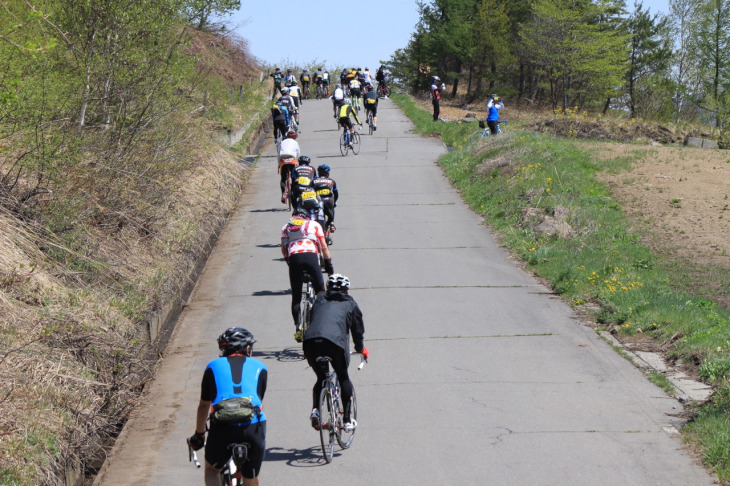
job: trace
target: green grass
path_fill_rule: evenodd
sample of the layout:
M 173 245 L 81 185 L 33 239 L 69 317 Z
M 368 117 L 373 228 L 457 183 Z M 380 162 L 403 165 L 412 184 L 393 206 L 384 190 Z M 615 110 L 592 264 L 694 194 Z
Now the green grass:
M 640 334 L 661 343 L 671 343 L 670 356 L 688 363 L 703 363 L 703 379 L 717 386 L 730 378 L 730 314 L 711 300 L 686 292 L 686 282 L 677 282 L 676 262 L 672 268 L 647 247 L 605 185 L 595 175 L 601 171 L 619 172 L 630 167 L 634 159 L 626 156 L 607 161 L 594 160 L 584 142 L 559 138 L 521 130 L 511 124 L 510 131 L 474 144 L 465 143 L 476 124 L 433 122 L 429 113 L 406 96 L 393 95 L 393 99 L 416 124 L 418 133 L 440 133 L 445 144 L 453 149 L 439 160 L 446 175 L 470 206 L 484 217 L 505 245 L 532 270 L 545 279 L 574 307 L 589 305 L 598 326 L 627 335 Z M 692 427 L 700 432 L 697 441 L 705 451 L 707 463 L 716 469 L 721 479 L 730 481 L 730 419 L 730 392 L 707 406 L 708 413 L 700 413 Z M 562 213 L 571 230 L 566 237 L 537 236 L 533 225 L 523 221 L 526 208 L 548 216 Z M 715 441 L 719 445 L 706 448 L 704 444 Z M 635 156 L 640 158 L 642 151 L 637 149 Z M 724 453 L 708 452 L 718 448 Z M 712 420 L 712 426 L 702 423 Z

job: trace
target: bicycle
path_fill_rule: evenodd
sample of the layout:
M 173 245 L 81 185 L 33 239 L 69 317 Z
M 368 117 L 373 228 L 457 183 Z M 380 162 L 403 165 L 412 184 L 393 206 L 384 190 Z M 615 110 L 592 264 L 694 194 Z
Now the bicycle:
M 291 195 L 292 185 L 291 168 L 289 168 L 287 164 L 283 164 L 280 170 L 287 170 L 287 174 L 286 179 L 284 191 L 282 198 L 285 199 L 288 204 L 288 210 L 291 211 L 292 209 L 292 200 Z M 294 160 L 293 158 L 290 160 Z M 283 204 L 284 200 L 282 200 Z M 296 166 L 296 164 L 293 165 Z
M 226 464 L 220 472 L 221 484 L 227 486 L 243 486 L 243 480 L 242 471 L 244 466 L 248 459 L 248 450 L 251 444 L 245 443 L 232 443 L 227 446 L 231 451 L 231 456 Z M 187 440 L 189 455 L 189 462 L 193 462 L 197 469 L 202 467 L 197 457 L 196 451 L 192 447 L 188 438 Z
M 357 113 L 359 113 L 361 109 L 361 97 L 357 96 L 354 96 L 352 99 L 352 104 L 355 109 Z
M 335 440 L 343 450 L 349 448 L 353 442 L 356 429 L 349 431 L 344 431 L 344 408 L 340 391 L 340 385 L 335 372 L 329 370 L 329 365 L 332 360 L 327 356 L 319 356 L 316 361 L 327 363 L 328 370 L 327 377 L 323 382 L 323 386 L 319 400 L 319 408 L 320 418 L 319 426 L 320 440 L 325 460 L 328 464 L 333 460 Z M 351 419 L 357 420 L 357 406 L 356 395 L 354 389 L 351 401 Z M 357 369 L 362 370 L 366 359 L 361 354 L 361 362 Z
M 372 135 L 375 130 L 374 119 L 374 117 L 372 111 L 368 110 L 367 123 L 368 123 L 369 131 L 369 135 Z
M 304 270 L 302 288 L 302 295 L 300 303 L 300 308 L 298 322 L 298 332 L 301 332 L 301 336 L 303 337 L 307 330 L 311 321 L 311 315 L 315 297 L 314 288 L 312 282 L 312 277 Z M 296 340 L 302 342 L 298 339 Z
M 343 127 L 343 133 L 340 138 L 340 151 L 343 156 L 346 156 L 349 150 L 351 150 L 355 156 L 360 152 L 360 137 L 358 132 L 350 133 L 347 127 Z
M 379 98 L 389 98 L 391 94 L 391 90 L 387 87 L 381 83 L 378 84 L 377 93 Z
M 489 127 L 481 120 L 478 125 L 483 129 L 473 132 L 470 137 L 469 143 L 472 143 L 479 139 L 487 137 L 491 134 Z M 506 129 L 508 123 L 506 120 L 499 120 L 497 126 L 497 134 L 503 133 L 501 126 L 503 123 Z

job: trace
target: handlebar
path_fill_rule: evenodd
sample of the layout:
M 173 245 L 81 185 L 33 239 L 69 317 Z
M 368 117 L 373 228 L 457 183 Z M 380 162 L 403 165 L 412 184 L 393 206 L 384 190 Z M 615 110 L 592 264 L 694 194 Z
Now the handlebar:
M 358 371 L 362 370 L 364 366 L 367 362 L 367 360 L 363 354 L 362 353 L 358 353 L 354 351 L 353 351 L 349 354 L 354 355 L 360 355 L 361 359 L 360 363 L 358 366 Z
M 201 468 L 201 465 L 197 458 L 197 456 L 196 452 L 192 447 L 190 443 L 190 438 L 186 439 L 188 447 L 189 457 L 189 462 L 193 462 L 195 464 L 196 468 Z

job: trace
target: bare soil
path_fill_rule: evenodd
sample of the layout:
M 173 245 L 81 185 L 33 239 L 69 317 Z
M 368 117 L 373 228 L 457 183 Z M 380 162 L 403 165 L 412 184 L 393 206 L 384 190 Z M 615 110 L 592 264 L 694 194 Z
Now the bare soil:
M 568 137 L 591 139 L 581 141 L 583 147 L 593 153 L 597 161 L 626 157 L 638 159 L 628 171 L 616 173 L 600 172 L 598 177 L 611 188 L 613 194 L 647 245 L 654 249 L 658 257 L 676 269 L 676 286 L 700 296 L 712 299 L 730 310 L 730 151 L 684 147 L 682 142 L 687 135 L 708 137 L 709 133 L 698 131 L 680 131 L 675 127 L 642 122 L 590 119 L 586 117 L 557 117 L 506 107 L 504 111 L 505 118 L 519 123 L 526 128 Z M 471 112 L 483 119 L 487 115 L 482 103 L 467 105 L 443 100 L 441 106 L 441 116 L 450 121 L 462 120 Z M 430 111 L 431 101 L 421 99 L 421 103 Z

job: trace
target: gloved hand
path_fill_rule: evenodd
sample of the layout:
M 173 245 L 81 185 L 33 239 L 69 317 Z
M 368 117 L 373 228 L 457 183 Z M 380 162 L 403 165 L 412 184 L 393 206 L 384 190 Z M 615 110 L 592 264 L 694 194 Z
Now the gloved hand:
M 334 273 L 334 271 L 332 262 L 331 258 L 329 259 L 325 259 L 324 262 L 324 266 L 325 272 L 329 275 L 335 274 Z
M 205 433 L 200 433 L 196 432 L 188 439 L 188 443 L 192 449 L 196 451 L 200 450 L 204 446 L 205 442 Z
M 361 352 L 366 362 L 368 360 L 369 356 L 369 351 L 367 347 L 363 347 L 362 351 Z

